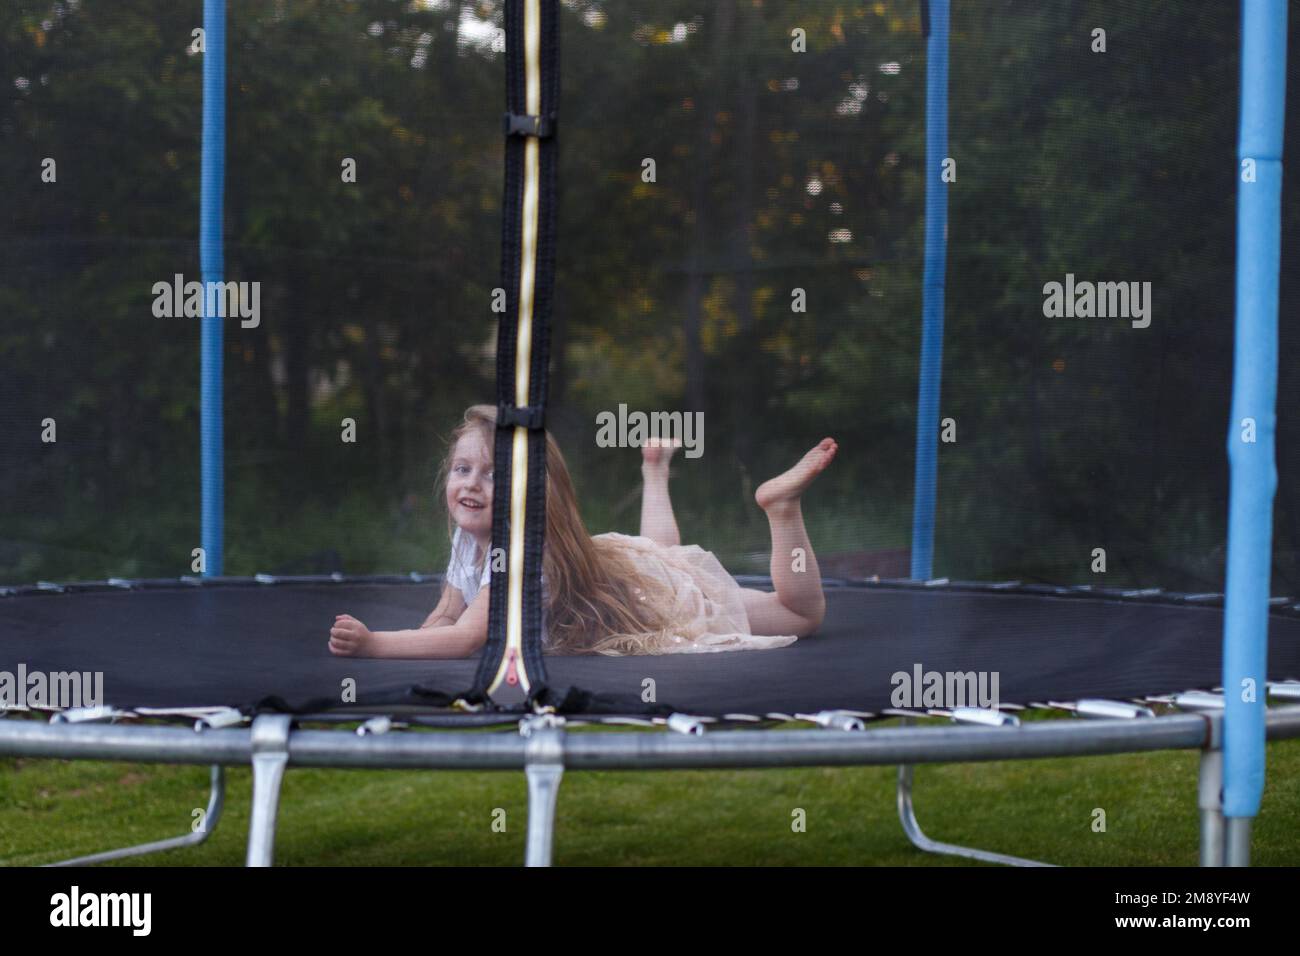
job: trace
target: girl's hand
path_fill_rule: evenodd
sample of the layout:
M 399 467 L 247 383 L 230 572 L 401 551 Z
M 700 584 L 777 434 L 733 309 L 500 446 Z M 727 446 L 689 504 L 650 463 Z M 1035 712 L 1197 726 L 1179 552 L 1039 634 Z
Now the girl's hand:
M 336 618 L 330 632 L 329 650 L 335 655 L 359 657 L 372 656 L 375 636 L 363 623 L 350 615 L 340 614 Z

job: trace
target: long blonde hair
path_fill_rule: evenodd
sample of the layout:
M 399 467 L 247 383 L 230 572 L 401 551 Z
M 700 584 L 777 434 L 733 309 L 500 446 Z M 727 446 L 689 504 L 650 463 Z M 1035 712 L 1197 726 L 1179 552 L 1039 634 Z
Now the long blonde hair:
M 643 575 L 621 549 L 606 541 L 594 540 L 588 532 L 578 507 L 575 490 L 565 459 L 552 435 L 547 432 L 546 531 L 543 566 L 547 587 L 547 651 L 564 654 L 597 653 L 616 656 L 662 652 L 673 639 L 673 623 L 669 611 L 674 605 L 674 596 L 663 583 Z M 463 422 L 450 434 L 447 453 L 439 470 L 438 490 L 444 506 L 451 462 L 457 442 L 470 431 L 478 431 L 491 455 L 495 444 L 496 408 L 490 405 L 474 405 L 466 410 Z M 455 525 L 448 512 L 448 535 L 454 535 Z M 496 507 L 505 496 L 498 496 Z

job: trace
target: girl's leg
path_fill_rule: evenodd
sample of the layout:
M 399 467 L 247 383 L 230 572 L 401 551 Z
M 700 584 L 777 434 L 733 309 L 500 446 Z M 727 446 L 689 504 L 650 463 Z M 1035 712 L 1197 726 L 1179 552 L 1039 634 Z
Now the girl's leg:
M 643 459 L 642 467 L 643 487 L 640 534 L 664 546 L 679 546 L 681 542 L 669 494 L 669 462 L 676 449 L 676 445 L 661 445 L 657 439 L 651 439 L 649 444 L 642 447 Z
M 839 448 L 833 439 L 825 438 L 793 468 L 761 485 L 754 496 L 768 517 L 772 538 L 771 574 L 776 593 L 742 589 L 752 633 L 760 635 L 794 634 L 802 637 L 815 631 L 824 618 L 825 600 L 821 585 L 819 567 L 804 526 L 801 509 L 801 496 L 816 476 L 830 464 Z

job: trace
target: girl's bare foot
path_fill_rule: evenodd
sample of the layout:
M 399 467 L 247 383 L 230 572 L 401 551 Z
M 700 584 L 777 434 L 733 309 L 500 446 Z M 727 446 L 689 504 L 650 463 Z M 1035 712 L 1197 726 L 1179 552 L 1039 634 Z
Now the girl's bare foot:
M 810 484 L 833 460 L 838 450 L 838 446 L 834 439 L 828 437 L 823 439 L 792 468 L 760 485 L 755 494 L 756 503 L 765 511 L 784 505 L 796 503 Z
M 671 440 L 662 440 L 658 438 L 651 438 L 642 446 L 643 468 L 656 471 L 667 470 L 672 456 L 681 445 L 681 441 Z

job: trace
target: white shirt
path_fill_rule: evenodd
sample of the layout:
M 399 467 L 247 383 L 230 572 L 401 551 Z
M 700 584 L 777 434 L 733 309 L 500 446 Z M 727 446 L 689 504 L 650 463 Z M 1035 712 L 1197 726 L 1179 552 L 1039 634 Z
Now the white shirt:
M 478 550 L 478 545 L 474 538 L 463 533 L 462 529 L 457 526 L 453 537 L 451 557 L 446 574 L 446 582 L 461 591 L 467 606 L 472 603 L 482 587 L 488 587 L 491 574 L 490 561 L 484 560 L 481 574 L 475 575 L 476 558 Z
M 475 572 L 476 559 L 478 552 L 478 545 L 473 537 L 464 533 L 458 526 L 453 534 L 452 552 L 445 578 L 448 584 L 460 590 L 467 606 L 471 604 L 482 589 L 489 586 L 491 574 L 491 562 L 484 559 L 482 570 L 477 576 Z M 543 614 L 542 619 L 543 633 L 545 637 L 547 616 L 545 608 L 548 598 L 548 590 L 544 574 L 542 578 L 543 598 Z

